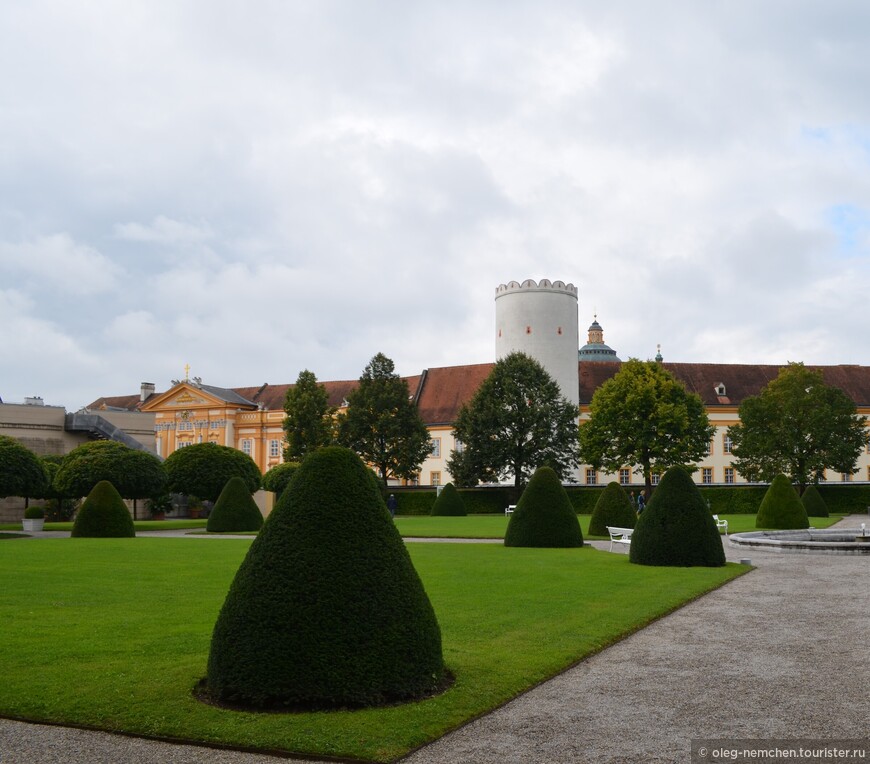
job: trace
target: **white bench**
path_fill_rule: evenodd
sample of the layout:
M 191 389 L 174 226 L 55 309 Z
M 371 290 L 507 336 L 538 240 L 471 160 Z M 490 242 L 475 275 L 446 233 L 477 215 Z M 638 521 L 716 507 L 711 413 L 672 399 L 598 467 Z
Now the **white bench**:
M 725 535 L 728 536 L 728 521 L 724 519 L 720 519 L 717 514 L 712 515 L 718 531 L 718 529 L 724 529 Z
M 513 514 L 516 508 L 516 505 L 509 505 L 505 510 L 505 516 L 509 516 L 509 515 Z
M 610 536 L 610 546 L 609 551 L 612 551 L 613 543 L 630 545 L 632 536 L 634 529 L 628 528 L 606 526 Z

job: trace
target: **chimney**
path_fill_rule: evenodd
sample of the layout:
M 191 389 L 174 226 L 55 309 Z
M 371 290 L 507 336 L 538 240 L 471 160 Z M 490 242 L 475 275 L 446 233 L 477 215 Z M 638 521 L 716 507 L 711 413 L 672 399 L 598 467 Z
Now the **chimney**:
M 144 402 L 149 396 L 155 392 L 155 383 L 142 382 L 140 390 L 140 402 Z
M 24 401 L 25 405 L 34 406 L 43 406 L 44 402 L 42 398 L 38 396 L 34 396 L 32 397 L 25 397 Z

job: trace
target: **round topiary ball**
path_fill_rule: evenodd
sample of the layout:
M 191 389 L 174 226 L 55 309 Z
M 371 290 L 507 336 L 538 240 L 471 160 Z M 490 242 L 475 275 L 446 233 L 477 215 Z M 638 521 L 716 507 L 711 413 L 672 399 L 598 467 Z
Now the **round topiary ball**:
M 725 553 L 717 527 L 696 485 L 687 471 L 680 467 L 672 467 L 665 473 L 646 507 L 637 519 L 629 550 L 629 558 L 632 563 L 655 566 L 693 566 L 716 567 L 725 565 Z
M 534 473 L 522 494 L 514 512 L 511 516 L 505 536 L 504 546 L 515 547 L 578 547 L 583 545 L 582 531 L 575 511 L 556 473 L 549 467 L 541 467 Z
M 756 527 L 767 529 L 804 529 L 809 527 L 809 522 L 806 510 L 788 478 L 781 474 L 774 478 L 763 499 L 759 508 L 756 519 Z
M 435 501 L 430 512 L 430 516 L 466 516 L 467 514 L 463 499 L 452 483 L 447 483 L 442 489 Z
M 620 484 L 612 480 L 604 490 L 597 501 L 590 519 L 589 534 L 599 536 L 609 536 L 607 527 L 634 528 L 637 516 L 630 499 Z
M 825 502 L 815 485 L 810 485 L 805 490 L 801 497 L 801 501 L 808 517 L 829 517 L 829 512 Z
M 96 484 L 82 504 L 76 516 L 71 535 L 73 537 L 135 537 L 135 532 L 133 520 L 121 496 L 110 482 L 104 480 Z
M 252 496 L 245 481 L 239 477 L 234 477 L 229 480 L 222 491 L 209 516 L 206 527 L 208 532 L 244 532 L 257 531 L 263 526 L 263 517 Z
M 269 469 L 262 478 L 262 485 L 263 489 L 274 493 L 279 497 L 300 465 L 298 462 L 284 462 Z
M 444 675 L 440 630 L 433 609 L 403 542 L 365 465 L 350 449 L 326 446 L 308 456 L 279 500 L 238 571 L 214 628 L 208 664 L 207 691 L 212 699 L 255 708 L 282 707 L 324 708 L 369 706 L 423 697 L 439 687 Z

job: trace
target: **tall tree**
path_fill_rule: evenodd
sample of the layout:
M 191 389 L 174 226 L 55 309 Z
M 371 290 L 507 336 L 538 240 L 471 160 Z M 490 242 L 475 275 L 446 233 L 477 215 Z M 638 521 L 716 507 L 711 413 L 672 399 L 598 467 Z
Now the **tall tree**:
M 318 383 L 315 374 L 307 369 L 299 373 L 296 384 L 288 389 L 284 402 L 285 418 L 283 424 L 286 445 L 284 449 L 284 461 L 300 461 L 312 451 L 332 443 L 334 439 L 335 416 L 335 408 L 329 405 L 327 392 L 324 386 Z
M 539 467 L 548 466 L 563 480 L 577 464 L 577 408 L 563 397 L 558 385 L 539 363 L 523 353 L 514 352 L 499 360 L 490 374 L 469 402 L 460 409 L 454 427 L 454 434 L 464 445 L 462 452 L 453 451 L 447 465 L 454 479 L 463 484 L 500 479 L 513 478 L 515 488 L 520 488 Z
M 430 453 L 432 448 L 429 433 L 412 400 L 406 382 L 394 372 L 394 362 L 379 352 L 367 365 L 356 389 L 347 395 L 348 405 L 346 413 L 339 417 L 338 434 L 339 443 L 353 450 L 368 463 L 374 467 L 385 486 L 389 477 L 411 479 L 417 475 L 421 464 Z
M 856 461 L 867 441 L 866 417 L 858 416 L 854 402 L 840 389 L 826 384 L 821 371 L 809 369 L 801 363 L 789 363 L 758 395 L 744 399 L 739 408 L 740 423 L 729 428 L 735 467 L 747 480 L 772 481 L 779 473 L 785 474 L 803 490 L 809 484 L 817 482 L 827 468 L 848 474 L 854 470 Z
M 590 419 L 580 426 L 580 450 L 583 460 L 595 468 L 615 472 L 623 466 L 642 470 L 648 497 L 652 491 L 652 473 L 680 465 L 691 472 L 697 469 L 694 463 L 706 454 L 715 429 L 709 422 L 703 403 L 698 395 L 691 393 L 658 362 L 632 359 L 624 363 L 616 374 L 597 389 L 590 404 Z

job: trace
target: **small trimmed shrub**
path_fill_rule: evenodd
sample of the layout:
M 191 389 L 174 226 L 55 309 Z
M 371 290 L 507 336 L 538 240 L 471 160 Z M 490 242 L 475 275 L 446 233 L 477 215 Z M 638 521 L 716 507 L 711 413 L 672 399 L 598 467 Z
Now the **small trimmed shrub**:
M 333 446 L 319 449 L 306 458 L 250 548 L 235 577 L 214 628 L 208 664 L 207 691 L 211 699 L 256 708 L 324 708 L 369 706 L 423 697 L 439 688 L 444 675 L 440 629 L 427 594 L 381 497 L 361 460 L 351 450 Z
M 725 554 L 718 530 L 696 484 L 686 470 L 680 467 L 672 467 L 665 473 L 646 507 L 637 520 L 629 551 L 629 558 L 632 563 L 654 566 L 692 566 L 717 567 L 725 565 Z
M 447 483 L 442 489 L 435 502 L 432 507 L 431 516 L 466 516 L 467 514 L 464 503 L 461 496 L 452 483 Z
M 818 490 L 814 485 L 810 485 L 805 490 L 801 497 L 801 501 L 808 517 L 828 517 L 829 515 L 827 507 Z
M 132 518 L 121 496 L 110 482 L 104 480 L 96 484 L 82 504 L 77 514 L 71 533 L 72 537 L 135 537 L 135 531 Z
M 228 481 L 211 511 L 205 529 L 210 532 L 244 532 L 257 531 L 263 526 L 263 517 L 252 496 L 244 480 L 240 477 L 234 477 Z
M 556 473 L 550 467 L 541 467 L 533 475 L 523 493 L 514 512 L 511 516 L 505 536 L 504 545 L 510 547 L 578 547 L 583 545 L 583 537 L 577 516 Z
M 629 497 L 620 484 L 612 480 L 600 495 L 592 514 L 589 527 L 589 535 L 608 536 L 607 526 L 611 526 L 627 528 L 634 528 L 637 517 L 636 512 Z
M 781 474 L 775 477 L 763 499 L 756 518 L 756 527 L 772 529 L 804 529 L 810 527 L 807 513 L 789 479 L 785 475 Z
M 279 497 L 300 465 L 298 462 L 284 462 L 273 467 L 266 472 L 262 479 L 262 485 L 263 489 L 274 493 Z
M 44 519 L 45 515 L 44 507 L 40 506 L 32 506 L 25 509 L 24 516 L 25 519 Z

